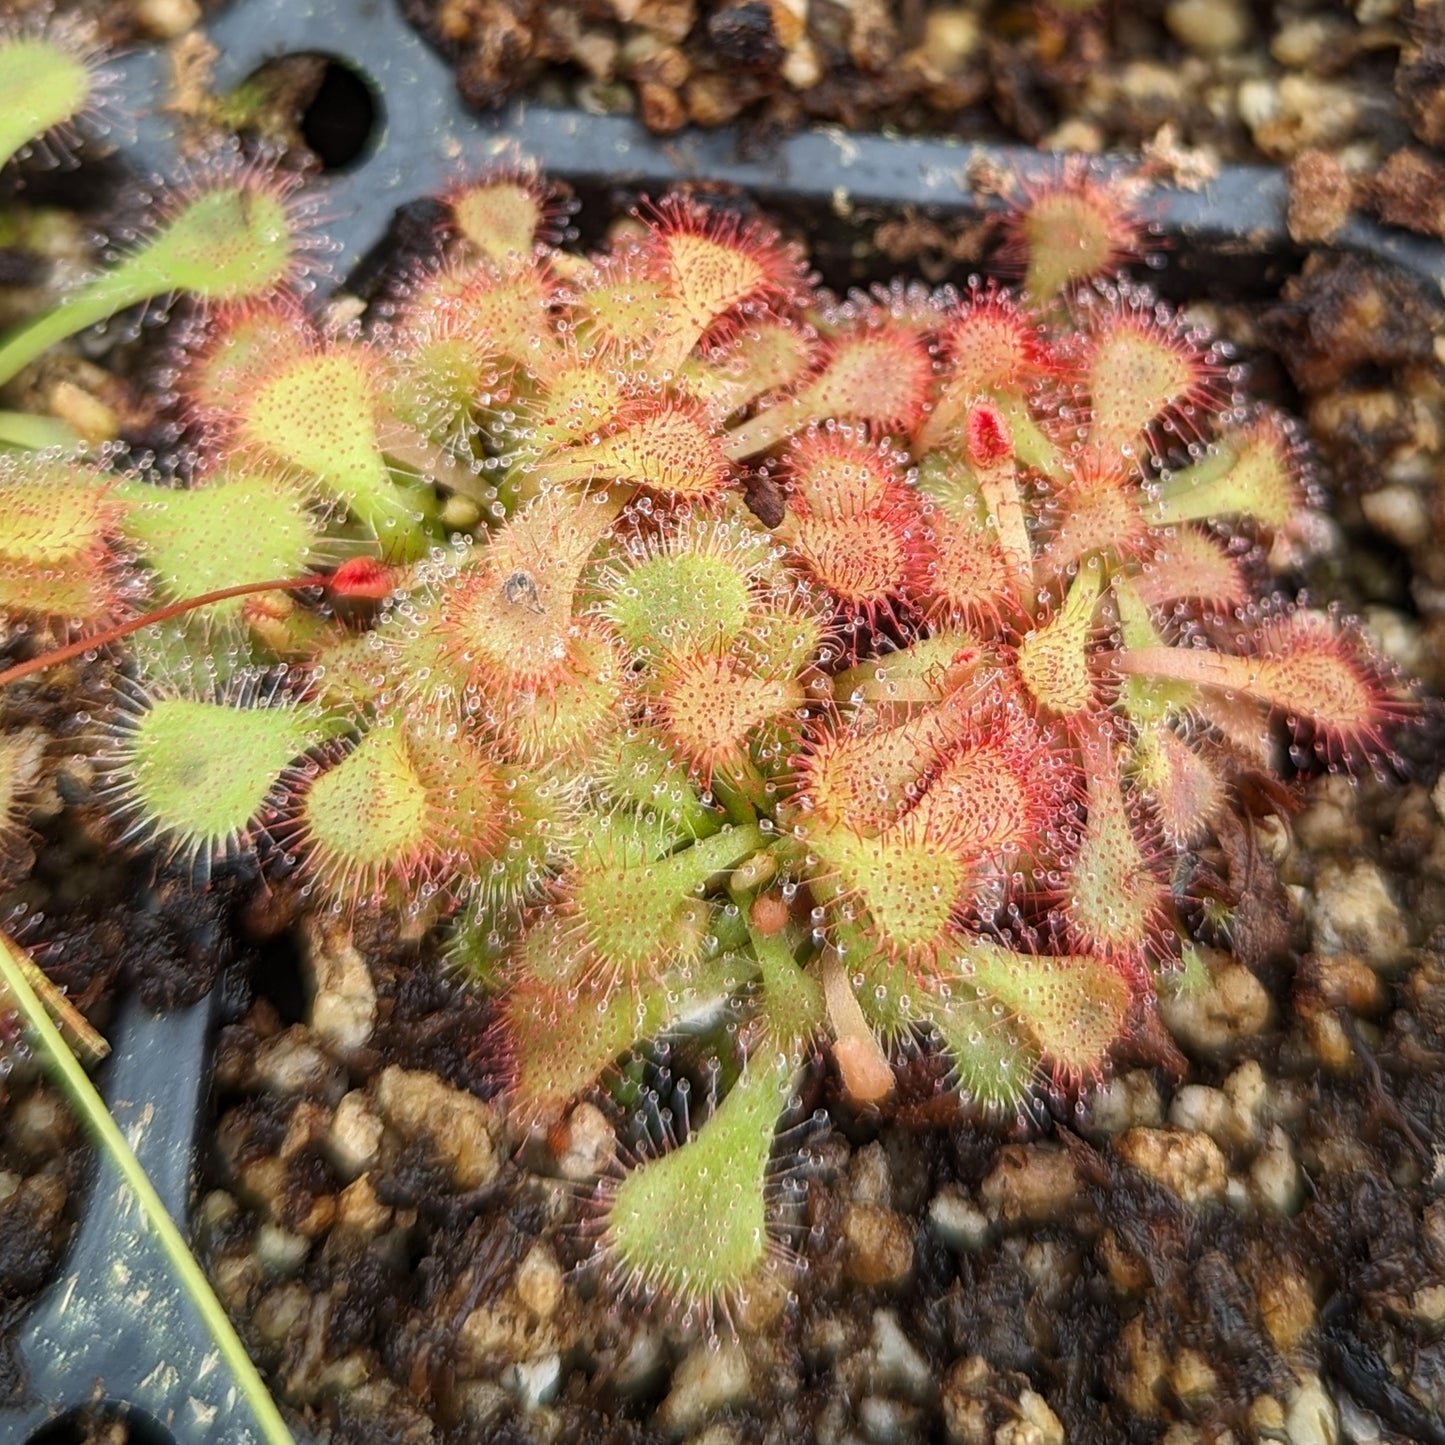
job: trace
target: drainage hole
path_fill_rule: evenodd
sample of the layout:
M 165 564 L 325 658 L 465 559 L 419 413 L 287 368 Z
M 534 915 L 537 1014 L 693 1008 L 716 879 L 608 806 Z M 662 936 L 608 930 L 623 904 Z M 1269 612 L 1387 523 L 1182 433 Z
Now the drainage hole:
M 48 1423 L 29 1436 L 23 1445 L 175 1445 L 174 1437 L 152 1418 L 120 1404 L 76 1409 Z
M 324 52 L 294 52 L 269 61 L 250 74 L 228 97 L 231 119 L 239 128 L 290 148 L 308 150 L 324 173 L 348 170 L 366 159 L 380 139 L 384 116 L 381 96 L 370 80 L 350 62 Z

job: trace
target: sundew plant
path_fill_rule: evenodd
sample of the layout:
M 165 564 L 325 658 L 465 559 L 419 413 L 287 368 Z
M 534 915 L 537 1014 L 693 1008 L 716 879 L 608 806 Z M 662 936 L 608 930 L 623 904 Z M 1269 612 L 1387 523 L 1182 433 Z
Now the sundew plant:
M 348 325 L 323 324 L 296 288 L 308 242 L 286 188 L 261 166 L 218 166 L 177 195 L 131 255 L 0 341 L 4 380 L 74 332 L 148 298 L 187 291 L 202 303 L 178 365 L 191 449 L 152 474 L 127 455 L 28 449 L 12 416 L 0 465 L 0 603 L 25 640 L 67 630 L 108 669 L 109 713 L 95 731 L 97 794 L 118 839 L 185 870 L 197 889 L 242 857 L 313 911 L 398 914 L 441 933 L 452 965 L 498 996 L 506 1107 L 520 1128 L 551 1125 L 635 1047 L 682 1029 L 712 1027 L 722 1053 L 716 1099 L 674 1145 L 606 1182 L 595 1202 L 597 1250 L 619 1284 L 714 1317 L 784 1254 L 774 1224 L 776 1134 L 805 1066 L 821 1052 L 855 1105 L 886 1101 L 900 1050 L 937 1050 L 966 1101 L 1008 1116 L 1036 1090 L 1086 1088 L 1194 959 L 1177 869 L 1264 778 L 1377 757 L 1408 700 L 1352 622 L 1281 596 L 1269 560 L 1290 551 L 1311 507 L 1302 448 L 1290 419 L 1249 399 L 1222 348 L 1125 276 L 1139 239 L 1111 186 L 1075 169 L 1018 207 L 1006 252 L 1016 278 L 834 297 L 809 272 L 805 255 L 737 202 L 670 194 L 641 208 L 593 255 L 563 248 L 557 196 L 523 168 L 480 177 L 443 197 L 450 220 L 392 298 Z M 0 787 L 12 825 L 24 817 L 14 777 Z

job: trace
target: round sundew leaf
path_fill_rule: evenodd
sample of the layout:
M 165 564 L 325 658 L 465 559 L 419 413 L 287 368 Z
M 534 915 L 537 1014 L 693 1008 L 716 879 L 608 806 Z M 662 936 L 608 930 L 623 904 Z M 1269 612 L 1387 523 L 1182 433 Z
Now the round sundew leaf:
M 361 358 L 348 350 L 294 357 L 279 372 L 267 378 L 239 408 L 242 432 L 247 441 L 331 482 L 348 503 L 367 478 L 374 482 L 383 471 L 376 439 L 374 396 L 371 375 Z
M 279 780 L 280 773 L 311 743 L 307 720 L 291 708 L 243 708 L 181 698 L 161 698 L 151 704 L 126 736 L 120 753 L 129 807 L 147 830 L 199 851 L 216 852 L 243 834 Z
M 650 1012 L 659 1013 L 655 1000 L 650 1010 L 647 997 L 661 990 L 612 981 L 566 986 L 523 980 L 510 991 L 503 1004 L 507 1036 L 513 1047 L 512 1105 L 523 1117 L 555 1111 L 591 1083 L 646 1030 L 641 1020 Z
M 1040 706 L 1062 716 L 1084 711 L 1093 701 L 1096 690 L 1088 650 L 1095 608 L 1101 592 L 1102 568 L 1092 563 L 1080 568 L 1060 609 L 1042 625 L 1025 634 L 1019 645 L 1017 656 L 1018 675 L 1029 693 Z
M 698 895 L 706 880 L 763 844 L 763 837 L 756 827 L 729 827 L 676 853 L 656 857 L 661 842 L 656 831 L 617 820 L 593 830 L 592 847 L 582 852 L 566 886 L 567 910 L 575 918 L 577 931 L 600 968 L 633 976 L 658 977 L 664 969 L 697 956 L 703 948 L 713 905 Z
M 558 344 L 548 321 L 553 303 L 553 283 L 542 265 L 530 261 L 510 264 L 499 271 L 486 265 L 474 269 L 459 298 L 473 329 L 489 338 L 501 353 L 515 361 L 522 369 L 536 375 L 555 367 Z
M 928 836 L 946 840 L 951 850 L 968 860 L 977 860 L 1032 841 L 1039 827 L 1049 780 L 1029 769 L 1029 760 L 1001 741 L 986 740 L 953 753 L 934 776 L 912 813 L 916 825 Z
M 292 267 L 295 247 L 292 218 L 280 187 L 240 180 L 199 190 L 124 267 L 153 271 L 167 289 L 187 290 L 211 300 L 235 301 L 265 293 L 280 284 Z
M 556 490 L 543 493 L 494 533 L 474 564 L 460 568 L 441 596 L 437 629 L 445 639 L 444 662 L 484 699 L 521 690 L 545 692 L 564 684 L 575 668 L 570 644 L 585 632 L 575 614 L 575 600 L 583 568 L 613 519 L 610 508 L 572 500 Z
M 419 555 L 423 545 L 419 521 L 425 506 L 421 491 L 406 492 L 393 478 L 382 455 L 377 432 L 377 399 L 367 356 L 361 347 L 339 347 L 290 359 L 239 404 L 239 432 L 245 443 L 273 461 L 292 465 L 312 475 L 327 494 L 344 503 L 372 531 L 390 557 Z
M 496 759 L 472 734 L 438 725 L 415 724 L 414 719 L 406 734 L 407 751 L 416 774 L 426 791 L 429 851 L 438 857 L 456 861 L 469 870 L 483 868 L 503 851 L 505 837 L 516 832 L 524 825 L 512 805 Z
M 1103 273 L 1127 247 L 1133 231 L 1121 200 L 1106 184 L 1091 179 L 1054 186 L 1029 201 L 1017 226 L 1028 251 L 1028 267 L 1023 290 L 1040 307 L 1053 300 L 1069 283 Z
M 110 613 L 117 600 L 115 582 L 99 559 L 83 558 L 48 564 L 38 568 L 0 556 L 0 610 L 92 622 Z
M 709 423 L 695 405 L 677 402 L 658 402 L 644 409 L 636 408 L 626 422 L 609 424 L 607 434 L 560 451 L 544 463 L 547 475 L 555 481 L 578 481 L 590 478 L 634 484 L 687 497 L 712 497 L 720 493 L 730 480 L 724 455 Z
M 838 951 L 840 964 L 869 1027 L 887 1048 L 908 1037 L 924 1019 L 919 1005 L 924 1001 L 918 980 L 901 959 L 881 948 L 866 915 L 857 910 L 848 910 L 831 927 L 831 936 Z
M 941 525 L 937 518 L 931 528 L 932 556 L 928 559 L 923 590 L 930 601 L 930 616 L 991 622 L 1010 607 L 1017 595 L 1016 574 L 1000 545 L 983 526 L 969 521 L 944 520 Z
M 1226 804 L 1225 781 L 1202 753 L 1205 745 L 1191 745 L 1166 722 L 1159 719 L 1139 728 L 1133 745 L 1132 768 L 1136 780 L 1153 802 L 1164 837 L 1179 848 L 1196 842 L 1204 835 L 1210 821 Z
M 885 322 L 877 326 L 838 336 L 825 369 L 804 388 L 800 396 L 806 419 L 845 418 L 871 422 L 886 432 L 909 429 L 924 405 L 933 377 L 933 363 L 925 340 L 915 329 L 903 323 Z
M 309 505 L 307 490 L 301 483 L 255 474 L 226 476 L 187 492 L 136 484 L 125 493 L 134 503 L 123 528 L 157 577 L 162 594 L 169 599 L 191 598 L 242 581 L 301 576 L 313 562 L 320 527 Z M 244 604 L 242 597 L 212 605 L 213 615 L 237 615 Z
M 1120 785 L 1117 762 L 1101 747 L 1094 747 L 1087 760 L 1087 817 L 1078 852 L 1069 867 L 1067 881 L 1067 910 L 1074 937 L 1082 944 L 1105 953 L 1140 953 L 1160 928 L 1167 892 L 1164 884 L 1153 874 L 1135 836 Z
M 798 520 L 792 549 L 807 570 L 844 604 L 882 606 L 889 597 L 902 591 L 907 579 L 908 550 L 899 535 L 878 524 L 850 526 L 811 518 Z
M 597 780 L 611 798 L 634 809 L 643 819 L 652 818 L 671 836 L 675 829 L 680 838 L 701 836 L 716 830 L 722 816 L 716 809 L 704 804 L 684 765 L 679 764 L 660 733 L 654 729 L 631 729 L 615 734 L 597 762 Z
M 1099 1069 L 1108 1050 L 1123 1034 L 1134 998 L 1129 984 L 1118 971 L 1099 959 L 1083 956 L 1036 955 L 1018 952 L 985 940 L 970 940 L 962 951 L 962 967 L 983 998 L 1003 1005 L 1020 1030 L 1026 1030 L 1045 1058 L 1057 1068 L 1076 1077 Z
M 21 148 L 56 127 L 75 119 L 90 101 L 93 75 L 83 58 L 52 39 L 37 35 L 0 40 L 0 95 L 5 98 L 0 110 L 0 165 L 4 165 Z
M 953 1062 L 957 1087 L 968 1099 L 988 1112 L 1015 1113 L 1040 1074 L 1040 1050 L 1026 1029 L 1008 1014 L 1000 1018 L 982 992 L 963 984 L 953 984 L 947 997 L 930 996 L 926 1013 Z
M 230 419 L 239 415 L 253 394 L 268 381 L 311 355 L 315 345 L 314 329 L 300 309 L 284 302 L 273 302 L 230 313 L 212 321 L 208 329 L 206 345 L 186 371 L 186 387 L 202 415 Z
M 524 442 L 530 448 L 565 447 L 594 435 L 615 417 L 626 395 L 625 378 L 613 367 L 575 363 L 557 367 L 547 377 L 545 390 L 529 412 Z
M 700 335 L 728 310 L 756 293 L 771 280 L 765 263 L 746 246 L 723 236 L 712 236 L 693 230 L 678 229 L 660 238 L 659 251 L 665 260 L 664 275 L 670 298 L 688 325 Z
M 915 832 L 906 816 L 879 837 L 862 837 L 842 826 L 809 833 L 809 848 L 821 858 L 820 872 L 836 880 L 840 893 L 864 903 L 875 927 L 877 946 L 892 951 L 922 955 L 931 953 L 947 935 L 951 915 L 965 899 L 973 876 L 967 865 L 941 845 Z
M 607 1210 L 604 1247 L 627 1283 L 647 1291 L 659 1290 L 684 1304 L 707 1311 L 738 1296 L 763 1266 L 770 1252 L 766 1199 L 767 1172 L 775 1130 L 788 1102 L 792 1073 L 786 1059 L 767 1068 L 755 1063 L 735 1085 L 713 1116 L 678 1148 L 631 1171 L 618 1186 Z
M 665 319 L 670 305 L 662 282 L 630 274 L 619 276 L 616 270 L 609 268 L 601 271 L 579 290 L 573 312 L 577 337 L 590 348 L 600 353 L 611 347 L 618 347 L 625 354 L 634 352 L 641 338 L 650 338 Z
M 568 667 L 555 687 L 538 691 L 517 688 L 492 701 L 488 712 L 501 742 L 517 759 L 538 764 L 557 758 L 593 759 L 625 722 L 627 710 L 624 701 L 625 673 L 613 644 L 606 638 L 580 631 L 566 639 L 564 647 Z
M 311 870 L 331 893 L 344 898 L 363 898 L 375 894 L 387 879 L 415 870 L 435 852 L 427 790 L 414 765 L 401 732 L 397 727 L 381 727 L 369 733 L 340 762 L 320 773 L 301 799 L 300 820 L 306 842 Z
M 453 219 L 459 232 L 491 261 L 501 265 L 515 258 L 529 256 L 546 213 L 544 193 L 536 183 L 510 178 L 499 178 L 465 185 L 450 196 Z
M 1150 423 L 1187 397 L 1200 383 L 1205 364 L 1187 337 L 1151 319 L 1124 315 L 1098 337 L 1088 361 L 1087 378 L 1094 409 L 1089 444 L 1097 455 L 1111 457 L 1131 453 Z
M 805 701 L 803 689 L 792 677 L 774 678 L 760 676 L 731 656 L 691 652 L 670 656 L 657 678 L 656 721 L 669 740 L 706 778 L 742 757 L 756 731 L 798 710 Z
M 889 825 L 920 795 L 926 773 L 936 765 L 945 749 L 968 723 L 949 708 L 935 707 L 907 716 L 894 726 L 877 726 L 868 731 L 836 733 L 819 739 L 805 761 L 802 787 L 812 809 L 819 818 L 857 832 L 877 833 Z
M 39 568 L 64 563 L 99 551 L 125 511 L 116 491 L 97 476 L 87 475 L 82 467 L 67 462 L 38 462 L 28 458 L 11 461 L 0 459 L 0 557 Z
M 823 621 L 810 611 L 799 608 L 768 607 L 756 614 L 751 626 L 740 638 L 735 651 L 758 675 L 775 678 L 796 677 L 818 659 L 824 633 Z
M 868 703 L 882 708 L 917 709 L 938 704 L 974 677 L 986 657 L 979 639 L 968 633 L 950 629 L 919 640 L 906 648 L 861 663 L 833 677 L 834 695 L 839 703 Z
M 604 610 L 623 639 L 640 659 L 655 657 L 658 652 L 680 648 L 703 650 L 729 647 L 745 627 L 752 601 L 748 575 L 727 557 L 695 553 L 654 555 L 623 574 L 612 589 Z
M 654 1038 L 681 1018 L 707 1011 L 738 988 L 749 972 L 734 959 L 715 959 L 690 970 L 672 970 L 662 981 L 559 977 L 553 961 L 566 946 L 554 919 L 543 918 L 524 938 L 512 958 L 513 983 L 502 1002 L 503 1032 L 512 1054 L 511 1106 L 525 1120 L 547 1118 L 595 1081 L 637 1041 Z

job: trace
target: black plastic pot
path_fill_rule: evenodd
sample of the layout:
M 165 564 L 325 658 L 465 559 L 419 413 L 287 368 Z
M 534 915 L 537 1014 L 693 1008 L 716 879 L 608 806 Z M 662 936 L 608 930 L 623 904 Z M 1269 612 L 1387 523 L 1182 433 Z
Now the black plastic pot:
M 389 0 L 299 4 L 289 0 L 238 0 L 207 29 L 220 51 L 214 82 L 223 91 L 277 56 L 304 53 L 327 56 L 347 97 L 355 158 L 321 178 L 326 231 L 340 246 L 332 265 L 343 276 L 386 244 L 396 209 L 509 152 L 532 158 L 586 198 L 615 202 L 692 181 L 737 188 L 807 235 L 815 266 L 835 285 L 878 279 L 898 268 L 878 261 L 871 237 L 880 221 L 912 213 L 941 223 L 974 219 L 1004 204 L 969 185 L 976 167 L 1038 183 L 1058 174 L 1059 158 L 1028 149 L 821 131 L 790 136 L 765 157 L 739 155 L 736 136 L 726 131 L 658 140 L 633 121 L 520 104 L 497 117 L 479 118 L 460 107 L 449 69 L 405 23 Z M 240 1445 L 260 1438 L 246 1406 L 236 1399 L 194 1314 L 177 1289 L 112 1168 L 102 1161 L 67 1266 L 18 1334 L 18 1353 L 29 1379 L 24 1404 L 0 1410 L 0 1445 L 34 1445 L 65 1438 L 64 1420 L 87 1408 L 125 1418 L 144 1445 Z M 122 1014 L 102 1076 L 111 1105 L 176 1219 L 186 1222 L 194 1205 L 194 1164 L 206 1120 L 211 1043 L 222 1012 L 218 989 L 208 1001 L 183 1012 L 155 1018 L 134 1002 Z M 1285 228 L 1286 186 L 1282 173 L 1269 167 L 1228 167 L 1199 191 L 1156 185 L 1142 203 L 1170 257 L 1159 279 L 1168 291 L 1224 300 L 1272 294 L 1303 259 Z M 1445 278 L 1445 248 L 1355 217 L 1333 245 L 1400 266 L 1436 297 Z M 140 168 L 164 173 L 174 168 L 174 141 L 165 119 L 146 118 L 128 149 Z M 141 111 L 162 88 L 158 58 L 139 52 L 124 62 L 126 101 Z M 1099 165 L 1128 171 L 1127 157 Z

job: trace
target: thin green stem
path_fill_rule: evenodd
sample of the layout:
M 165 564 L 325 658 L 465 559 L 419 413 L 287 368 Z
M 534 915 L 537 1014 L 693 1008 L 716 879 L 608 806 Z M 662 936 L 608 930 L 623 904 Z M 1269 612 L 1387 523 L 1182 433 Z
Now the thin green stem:
M 146 278 L 107 271 L 84 288 L 9 334 L 0 345 L 0 384 L 7 382 L 49 348 L 91 326 L 105 321 L 133 304 L 149 300 L 169 289 L 163 282 L 149 286 L 134 283 Z
M 25 975 L 18 948 L 0 932 L 0 981 L 21 1013 L 28 1031 L 50 1072 L 102 1149 L 109 1155 L 136 1198 L 178 1280 L 199 1313 L 269 1445 L 294 1445 L 293 1437 L 197 1261 L 100 1096 L 49 1017 Z
M 753 824 L 760 817 L 768 817 L 772 805 L 762 773 L 749 755 L 742 754 L 717 765 L 710 781 L 710 790 L 726 812 L 731 822 L 739 824 Z

